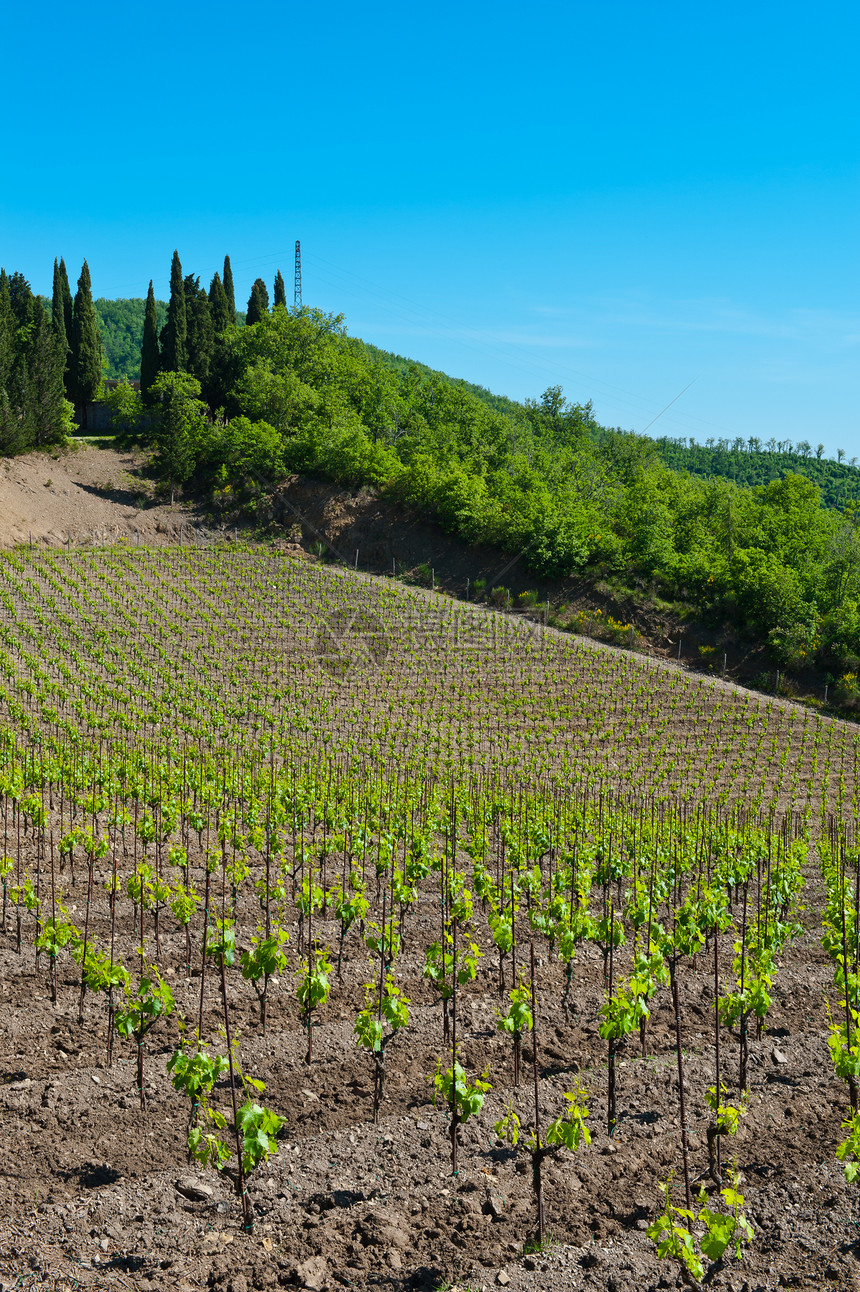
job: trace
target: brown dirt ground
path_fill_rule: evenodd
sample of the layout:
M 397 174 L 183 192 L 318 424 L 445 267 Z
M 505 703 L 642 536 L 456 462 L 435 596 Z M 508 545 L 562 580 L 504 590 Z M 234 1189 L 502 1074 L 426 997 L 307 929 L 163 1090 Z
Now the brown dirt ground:
M 471 1073 L 489 1066 L 494 1088 L 481 1115 L 463 1127 L 459 1175 L 452 1178 L 446 1114 L 432 1104 L 427 1080 L 442 1044 L 440 1007 L 421 975 L 421 951 L 435 933 L 434 893 L 425 889 L 416 911 L 409 913 L 400 973 L 412 1005 L 411 1026 L 390 1048 L 387 1097 L 377 1126 L 371 1121 L 371 1065 L 356 1049 L 351 1029 L 368 971 L 355 930 L 348 935 L 343 984 L 336 982 L 314 1037 L 314 1062 L 308 1067 L 293 985 L 299 929 L 291 928 L 291 969 L 273 986 L 265 1035 L 251 988 L 233 969 L 227 993 L 245 1071 L 267 1082 L 265 1102 L 289 1118 L 278 1155 L 256 1172 L 249 1187 L 257 1218 L 256 1233 L 248 1236 L 231 1180 L 187 1165 L 184 1140 L 189 1106 L 169 1085 L 165 1064 L 179 1036 L 173 1019 L 156 1027 L 146 1042 L 147 1111 L 138 1107 L 131 1045 L 118 1041 L 112 1068 L 105 1067 L 106 1022 L 101 1002 L 89 999 L 84 1026 L 77 1026 L 78 970 L 66 956 L 59 967 L 59 1002 L 50 1003 L 45 958 L 37 967 L 25 927 L 23 955 L 16 954 L 14 922 L 0 939 L 0 1108 L 3 1148 L 0 1170 L 0 1274 L 4 1288 L 247 1291 L 280 1287 L 413 1289 L 510 1287 L 518 1292 L 641 1292 L 683 1286 L 675 1264 L 658 1261 L 644 1230 L 658 1208 L 661 1180 L 681 1169 L 676 1057 L 668 994 L 663 992 L 650 1024 L 648 1058 L 631 1039 L 617 1069 L 619 1124 L 612 1140 L 607 1135 L 605 1045 L 596 1033 L 603 969 L 595 948 L 580 954 L 575 971 L 575 1013 L 562 1005 L 562 967 L 538 945 L 540 1098 L 545 1119 L 559 1111 L 576 1072 L 589 1086 L 593 1143 L 546 1170 L 547 1228 L 553 1239 L 542 1253 L 523 1251 L 536 1222 L 527 1159 L 499 1145 L 491 1126 L 512 1097 L 525 1121 L 531 1114 L 531 1044 L 525 1043 L 521 1090 L 513 1091 L 510 1041 L 496 1030 L 498 967 L 491 955 L 460 998 L 461 1058 Z M 829 1063 L 824 996 L 833 977 L 815 933 L 821 892 L 811 879 L 804 935 L 791 946 L 777 978 L 768 1030 L 751 1048 L 751 1109 L 728 1153 L 735 1153 L 756 1238 L 748 1253 L 715 1272 L 708 1286 L 723 1292 L 770 1292 L 778 1287 L 860 1290 L 857 1200 L 834 1157 L 847 1098 Z M 712 969 L 704 960 L 679 971 L 693 1177 L 706 1170 L 704 1089 L 714 1078 Z M 184 941 L 169 918 L 162 917 L 160 962 L 186 1016 L 195 1019 L 201 989 L 198 969 L 186 978 Z M 203 1034 L 215 1038 L 223 1020 L 216 976 L 209 969 L 205 993 Z M 722 1074 L 730 1087 L 736 1079 L 736 1046 L 723 1034 Z M 104 896 L 90 920 L 91 934 L 104 944 L 110 934 Z M 68 891 L 70 918 L 81 917 L 84 887 L 82 874 Z M 338 944 L 335 925 L 321 920 L 315 931 L 331 946 Z M 131 938 L 121 937 L 116 952 L 130 965 L 135 958 Z M 119 927 L 133 927 L 130 902 L 119 903 Z M 256 916 L 249 902 L 237 924 L 252 928 Z M 230 1097 L 223 1082 L 217 1096 L 224 1107 Z
M 134 542 L 138 533 L 147 543 L 175 540 L 195 519 L 187 506 L 157 503 L 146 470 L 146 454 L 140 450 L 120 451 L 81 444 L 66 450 L 0 459 L 0 547 L 10 547 L 30 542 L 52 546 L 113 541 L 122 536 Z

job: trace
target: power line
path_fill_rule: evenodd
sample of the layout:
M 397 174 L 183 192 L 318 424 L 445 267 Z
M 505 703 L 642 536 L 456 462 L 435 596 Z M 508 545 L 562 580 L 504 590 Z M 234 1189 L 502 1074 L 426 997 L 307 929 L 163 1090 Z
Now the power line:
M 682 391 L 677 395 L 652 419 L 640 433 L 644 435 L 647 430 L 694 384 L 698 377 L 695 377 L 688 385 L 684 387 Z

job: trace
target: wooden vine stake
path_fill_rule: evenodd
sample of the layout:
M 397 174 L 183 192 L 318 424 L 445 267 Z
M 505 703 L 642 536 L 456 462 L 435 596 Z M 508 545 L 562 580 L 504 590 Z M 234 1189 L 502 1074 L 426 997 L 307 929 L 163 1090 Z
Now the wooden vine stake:
M 672 995 L 675 1019 L 676 1043 L 679 1089 L 679 1099 L 683 1167 L 687 1210 L 692 1210 L 692 1201 L 689 1171 L 687 1130 L 681 1032 L 679 999 L 676 975 L 676 965 L 673 957 L 672 972 Z

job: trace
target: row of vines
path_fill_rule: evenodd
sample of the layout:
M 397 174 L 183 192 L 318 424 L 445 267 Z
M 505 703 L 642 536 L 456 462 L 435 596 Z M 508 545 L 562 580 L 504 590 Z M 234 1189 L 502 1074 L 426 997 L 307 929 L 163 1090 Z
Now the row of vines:
M 4 556 L 0 650 L 0 790 L 3 935 L 56 1003 L 59 976 L 74 966 L 78 1024 L 101 1027 L 106 1065 L 131 1052 L 142 1118 L 146 1116 L 145 1064 L 153 1033 L 172 1039 L 163 1078 L 187 1099 L 188 1157 L 233 1176 L 246 1230 L 254 1229 L 254 1172 L 288 1130 L 287 1110 L 267 1106 L 264 1082 L 245 1070 L 237 1022 L 265 1031 L 290 1014 L 301 1022 L 303 1059 L 313 1073 L 317 1030 L 343 987 L 346 964 L 363 965 L 363 998 L 350 1029 L 372 1075 L 371 1119 L 384 1115 L 388 1085 L 419 1007 L 434 1011 L 438 1064 L 422 1076 L 448 1119 L 451 1172 L 458 1173 L 465 1125 L 481 1118 L 489 1091 L 506 1092 L 495 1137 L 530 1158 L 538 1242 L 544 1241 L 544 1161 L 587 1145 L 596 1126 L 612 1138 L 625 1109 L 619 1057 L 644 1059 L 661 1045 L 676 1067 L 683 1206 L 667 1200 L 648 1230 L 660 1255 L 678 1259 L 694 1278 L 753 1239 L 730 1142 L 748 1108 L 749 1055 L 766 1028 L 786 950 L 803 934 L 804 884 L 817 857 L 828 895 L 823 938 L 835 970 L 830 1042 L 836 1075 L 847 1082 L 846 1138 L 839 1150 L 850 1179 L 860 1173 L 860 859 L 850 843 L 857 800 L 858 737 L 848 727 L 545 633 L 529 621 L 507 620 L 391 586 L 234 548 L 224 552 L 138 551 Z M 561 1107 L 541 1095 L 541 1036 L 550 996 L 573 1018 L 594 1016 L 606 1063 L 571 1081 Z M 685 1075 L 685 982 L 708 967 L 716 1079 L 696 1089 Z M 474 1071 L 462 1057 L 462 1008 L 479 987 L 495 995 L 495 1026 L 510 1048 L 505 1065 Z M 706 1160 L 687 1138 L 691 1109 L 707 1112 Z M 586 1006 L 580 973 L 593 960 L 600 966 L 600 1003 Z M 176 986 L 194 976 L 196 1005 L 179 1009 Z M 659 1015 L 671 1022 L 655 1036 L 650 1023 Z

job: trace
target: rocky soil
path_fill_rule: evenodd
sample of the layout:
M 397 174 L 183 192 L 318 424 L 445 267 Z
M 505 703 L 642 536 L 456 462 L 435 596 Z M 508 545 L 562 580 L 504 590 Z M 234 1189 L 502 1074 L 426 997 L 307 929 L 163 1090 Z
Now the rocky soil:
M 401 973 L 412 1005 L 411 1026 L 389 1049 L 388 1089 L 378 1124 L 371 1121 L 371 1068 L 351 1034 L 368 975 L 354 929 L 347 941 L 346 966 L 315 1031 L 313 1062 L 308 1067 L 291 972 L 273 985 L 268 1029 L 263 1033 L 251 987 L 233 970 L 227 995 L 244 1070 L 266 1082 L 265 1103 L 288 1119 L 278 1152 L 248 1183 L 257 1224 L 246 1234 L 232 1178 L 189 1166 L 184 1146 L 190 1105 L 170 1085 L 165 1064 L 178 1038 L 175 1019 L 157 1025 L 145 1043 L 146 1111 L 140 1111 L 130 1045 L 117 1042 L 113 1066 L 106 1067 L 106 1020 L 100 1001 L 88 1001 L 85 1024 L 78 1026 L 78 970 L 70 960 L 61 965 L 58 1003 L 50 1004 L 44 959 L 38 966 L 25 936 L 20 956 L 12 923 L 0 949 L 0 1106 L 3 1152 L 0 1170 L 0 1272 L 4 1288 L 201 1289 L 234 1292 L 281 1287 L 414 1289 L 491 1288 L 641 1292 L 684 1285 L 676 1263 L 658 1260 L 645 1229 L 661 1205 L 661 1181 L 682 1175 L 674 1025 L 665 991 L 650 1026 L 647 1058 L 630 1041 L 617 1070 L 619 1123 L 612 1139 L 606 1133 L 606 1053 L 596 1029 L 603 973 L 599 953 L 581 954 L 575 970 L 575 1011 L 564 1006 L 562 966 L 539 952 L 538 1064 L 543 1122 L 560 1111 L 576 1073 L 590 1090 L 592 1145 L 552 1160 L 546 1171 L 547 1243 L 532 1251 L 535 1214 L 529 1159 L 498 1142 L 492 1126 L 512 1099 L 525 1123 L 533 1116 L 532 1052 L 526 1041 L 522 1086 L 513 1090 L 510 1040 L 497 1030 L 497 964 L 487 964 L 461 996 L 461 1059 L 472 1074 L 488 1069 L 494 1087 L 481 1114 L 463 1126 L 459 1174 L 452 1176 L 446 1110 L 433 1104 L 427 1079 L 443 1050 L 440 1006 L 420 976 L 421 950 L 432 936 L 433 901 L 426 893 L 408 925 Z M 860 1288 L 857 1199 L 834 1157 L 847 1097 L 829 1062 L 824 999 L 831 977 L 815 932 L 815 885 L 808 893 L 807 932 L 791 947 L 778 976 L 769 1027 L 752 1048 L 750 1110 L 732 1146 L 756 1239 L 743 1258 L 712 1269 L 708 1285 L 723 1292 Z M 679 975 L 692 1176 L 714 1195 L 707 1173 L 705 1088 L 714 1080 L 712 971 L 702 960 Z M 184 939 L 164 928 L 159 959 L 183 1012 L 195 1025 L 200 996 L 199 968 L 186 977 Z M 217 1047 L 223 1016 L 216 975 L 209 971 L 204 992 L 203 1032 Z M 723 1077 L 736 1083 L 736 1046 L 723 1034 Z M 116 944 L 127 965 L 135 960 L 130 941 Z M 222 1081 L 215 1100 L 229 1112 L 229 1091 Z M 336 946 L 336 927 L 322 924 L 318 934 Z M 95 935 L 104 938 L 105 911 L 95 921 Z

